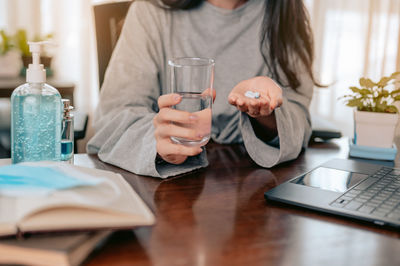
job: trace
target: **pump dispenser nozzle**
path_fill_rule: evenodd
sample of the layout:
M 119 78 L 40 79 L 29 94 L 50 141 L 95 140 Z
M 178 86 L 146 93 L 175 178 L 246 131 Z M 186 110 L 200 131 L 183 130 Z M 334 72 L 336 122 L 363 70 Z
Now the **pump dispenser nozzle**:
M 44 41 L 40 42 L 28 42 L 29 48 L 30 46 L 30 51 L 32 54 L 32 64 L 29 64 L 29 66 L 26 73 L 26 81 L 29 83 L 44 83 L 46 80 L 46 72 L 44 68 L 43 64 L 40 64 L 40 60 L 41 46 L 44 45 L 49 44 L 51 43 L 47 41 Z

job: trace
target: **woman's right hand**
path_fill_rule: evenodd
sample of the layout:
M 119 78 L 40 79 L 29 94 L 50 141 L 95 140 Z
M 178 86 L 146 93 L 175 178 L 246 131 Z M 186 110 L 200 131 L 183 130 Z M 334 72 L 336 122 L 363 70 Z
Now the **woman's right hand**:
M 203 149 L 199 146 L 190 147 L 179 144 L 175 144 L 171 139 L 171 136 L 196 140 L 201 140 L 203 136 L 197 136 L 196 131 L 190 128 L 186 128 L 180 125 L 188 124 L 197 122 L 199 118 L 194 114 L 187 112 L 174 109 L 170 107 L 180 103 L 182 97 L 178 94 L 167 94 L 159 97 L 158 102 L 159 110 L 158 114 L 154 117 L 153 122 L 155 129 L 156 149 L 159 156 L 167 162 L 174 164 L 181 164 L 186 160 L 188 156 L 194 156 L 200 154 Z

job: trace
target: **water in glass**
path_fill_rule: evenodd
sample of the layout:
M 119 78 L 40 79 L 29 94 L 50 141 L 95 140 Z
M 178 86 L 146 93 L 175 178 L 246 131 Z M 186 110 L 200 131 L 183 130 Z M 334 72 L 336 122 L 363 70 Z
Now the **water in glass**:
M 198 117 L 197 123 L 179 124 L 179 126 L 196 130 L 196 135 L 202 136 L 202 138 L 198 140 L 185 139 L 183 138 L 171 136 L 172 141 L 178 144 L 182 144 L 188 146 L 203 146 L 209 141 L 210 137 L 211 129 L 212 113 L 211 109 L 212 105 L 212 97 L 208 94 L 204 94 L 196 92 L 181 92 L 182 99 L 180 103 L 174 106 L 175 109 L 185 111 L 192 113 Z

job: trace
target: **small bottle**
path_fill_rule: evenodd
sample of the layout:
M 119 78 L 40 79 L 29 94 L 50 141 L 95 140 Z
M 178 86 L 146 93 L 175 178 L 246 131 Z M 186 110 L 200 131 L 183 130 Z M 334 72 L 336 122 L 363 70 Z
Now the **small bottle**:
M 20 86 L 13 91 L 11 98 L 11 141 L 12 139 L 11 151 L 12 163 L 16 163 L 30 161 L 59 161 L 61 158 L 61 128 L 62 110 L 60 93 L 53 87 L 45 83 L 46 81 L 46 73 L 42 64 L 40 64 L 40 55 L 41 45 L 48 43 L 46 42 L 28 42 L 33 61 L 27 69 L 26 78 L 27 83 Z
M 66 161 L 72 164 L 73 164 L 74 154 L 74 127 L 73 122 L 74 124 L 73 114 L 70 112 L 73 110 L 73 106 L 70 105 L 70 100 L 66 99 L 62 99 L 63 107 L 64 108 L 63 115 L 62 123 L 61 144 L 61 161 Z

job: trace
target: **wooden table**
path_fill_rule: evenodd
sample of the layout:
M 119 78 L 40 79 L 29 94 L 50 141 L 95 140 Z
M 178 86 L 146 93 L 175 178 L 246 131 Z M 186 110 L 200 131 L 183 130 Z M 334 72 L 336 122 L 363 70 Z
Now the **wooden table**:
M 400 232 L 348 219 L 275 203 L 265 201 L 263 193 L 281 183 L 315 167 L 332 158 L 348 158 L 347 139 L 343 138 L 327 143 L 313 143 L 297 160 L 285 163 L 269 170 L 261 168 L 252 162 L 242 145 L 227 146 L 210 143 L 207 148 L 210 166 L 202 170 L 165 180 L 148 177 L 138 176 L 99 161 L 97 157 L 80 154 L 75 156 L 75 164 L 114 171 L 122 174 L 154 212 L 157 218 L 157 224 L 152 227 L 144 227 L 116 233 L 103 248 L 93 253 L 87 260 L 85 265 L 240 265 L 361 265 L 400 265 Z

